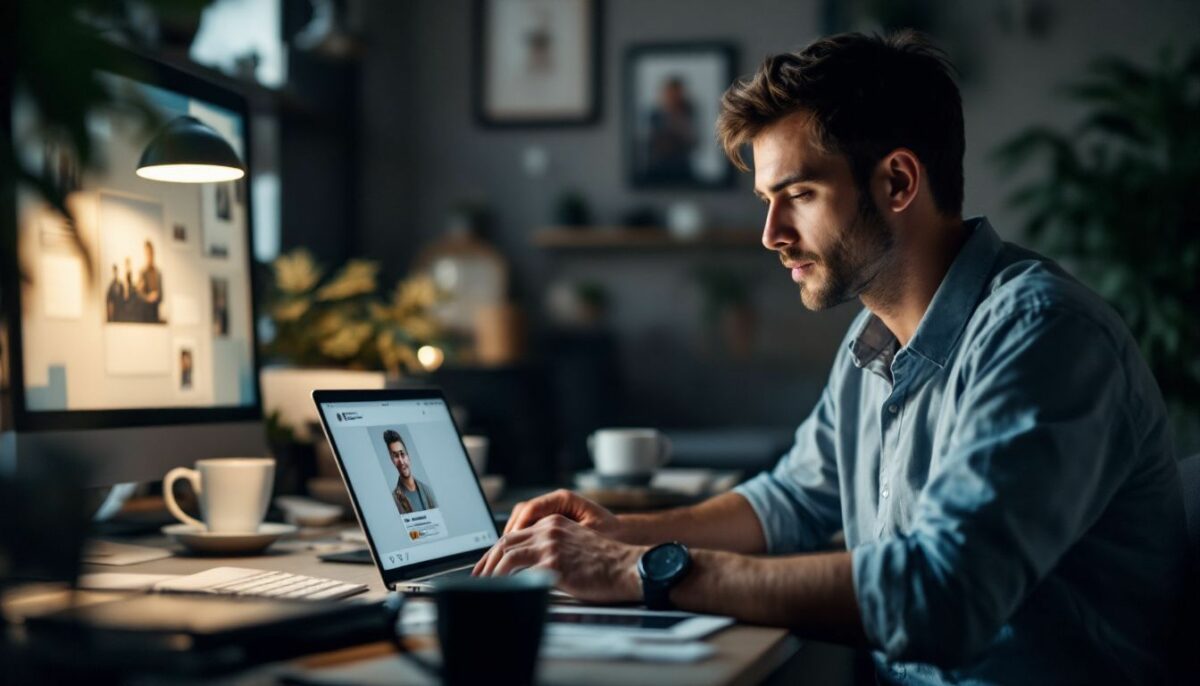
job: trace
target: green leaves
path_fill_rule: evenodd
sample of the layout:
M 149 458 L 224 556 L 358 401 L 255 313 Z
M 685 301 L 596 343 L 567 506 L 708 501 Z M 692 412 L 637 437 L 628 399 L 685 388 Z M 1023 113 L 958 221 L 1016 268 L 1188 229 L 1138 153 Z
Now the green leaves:
M 1034 125 L 992 150 L 991 158 L 1003 174 L 1024 180 L 1007 198 L 1007 203 L 1024 214 L 1026 231 L 1044 250 L 1068 263 L 1125 318 L 1169 402 L 1200 409 L 1200 365 L 1194 361 L 1200 346 L 1200 61 L 1200 45 L 1178 60 L 1165 51 L 1154 68 L 1146 68 L 1112 56 L 1093 63 L 1082 80 L 1063 89 L 1066 96 L 1086 108 L 1078 124 L 1066 132 Z

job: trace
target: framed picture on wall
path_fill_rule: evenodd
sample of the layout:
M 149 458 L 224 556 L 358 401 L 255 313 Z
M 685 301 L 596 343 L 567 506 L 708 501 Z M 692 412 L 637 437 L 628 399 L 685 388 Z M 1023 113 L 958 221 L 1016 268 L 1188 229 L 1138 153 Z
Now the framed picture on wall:
M 482 125 L 495 127 L 583 125 L 596 122 L 600 111 L 600 0 L 474 0 L 474 19 L 473 101 L 477 119 Z
M 638 188 L 672 187 L 677 188 L 714 188 L 731 186 L 734 176 L 732 167 L 715 137 L 714 128 L 722 95 L 735 78 L 736 49 L 731 43 L 703 43 L 634 45 L 627 50 L 624 67 L 625 131 L 631 185 Z

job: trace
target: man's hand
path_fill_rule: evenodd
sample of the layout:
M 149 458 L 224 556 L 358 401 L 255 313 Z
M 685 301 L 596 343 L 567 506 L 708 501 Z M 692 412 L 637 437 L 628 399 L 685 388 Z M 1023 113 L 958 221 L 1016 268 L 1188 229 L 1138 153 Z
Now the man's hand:
M 526 568 L 553 570 L 559 577 L 558 587 L 581 600 L 593 602 L 619 602 L 640 600 L 641 596 L 641 583 L 636 564 L 646 547 L 626 544 L 610 539 L 560 514 L 554 514 L 539 519 L 535 524 L 505 534 L 477 564 L 472 573 L 476 575 L 507 575 Z M 594 506 L 591 502 L 574 496 L 584 503 Z
M 525 529 L 545 518 L 555 515 L 559 515 L 613 538 L 618 538 L 617 533 L 619 522 L 615 515 L 596 503 L 565 489 L 559 489 L 549 494 L 541 496 L 529 501 L 518 503 L 513 509 L 504 531 L 505 535 Z

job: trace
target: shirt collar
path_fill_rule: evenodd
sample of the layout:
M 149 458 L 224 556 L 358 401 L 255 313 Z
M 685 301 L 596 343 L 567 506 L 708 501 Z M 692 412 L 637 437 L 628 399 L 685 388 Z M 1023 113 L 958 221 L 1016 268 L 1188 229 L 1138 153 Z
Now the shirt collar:
M 952 263 L 907 347 L 912 352 L 943 368 L 974 311 L 980 292 L 990 276 L 1002 243 L 985 217 L 966 219 L 964 223 L 969 233 L 969 237 Z M 854 365 L 863 368 L 885 351 L 890 350 L 897 340 L 877 316 L 869 314 L 851 339 L 849 346 Z

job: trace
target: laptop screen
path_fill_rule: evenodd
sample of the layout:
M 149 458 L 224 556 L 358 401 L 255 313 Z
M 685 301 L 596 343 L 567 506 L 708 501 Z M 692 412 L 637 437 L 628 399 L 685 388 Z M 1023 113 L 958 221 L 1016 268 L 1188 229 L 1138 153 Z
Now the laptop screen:
M 441 398 L 391 399 L 362 402 L 321 402 L 320 409 L 358 506 L 363 523 L 383 570 L 398 569 L 489 547 L 496 539 L 495 526 L 445 401 Z

